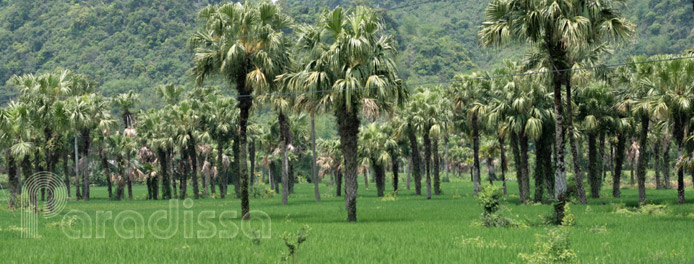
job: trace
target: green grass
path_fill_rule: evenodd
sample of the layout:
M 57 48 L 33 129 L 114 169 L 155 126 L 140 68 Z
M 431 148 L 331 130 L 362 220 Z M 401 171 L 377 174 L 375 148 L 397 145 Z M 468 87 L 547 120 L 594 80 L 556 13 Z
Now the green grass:
M 442 183 L 444 194 L 427 201 L 424 196 L 414 196 L 414 184 L 411 190 L 404 190 L 405 182 L 403 178 L 398 200 L 384 201 L 376 197 L 375 183 L 366 191 L 360 183 L 358 206 L 359 223 L 347 223 L 343 197 L 335 197 L 333 188 L 321 184 L 323 200 L 320 204 L 313 201 L 312 184 L 298 184 L 288 206 L 282 206 L 280 197 L 250 200 L 252 209 L 267 212 L 272 220 L 270 239 L 262 239 L 258 246 L 241 234 L 232 239 L 187 239 L 183 237 L 183 206 L 179 215 L 179 231 L 173 238 L 162 240 L 154 238 L 148 231 L 143 239 L 121 239 L 116 235 L 112 220 L 106 223 L 105 239 L 68 239 L 59 228 L 45 226 L 60 219 L 40 219 L 39 239 L 20 239 L 21 231 L 11 230 L 10 226 L 20 226 L 19 212 L 9 213 L 5 200 L 0 211 L 0 255 L 3 263 L 88 263 L 92 262 L 163 263 L 277 263 L 287 249 L 280 237 L 285 232 L 295 232 L 307 224 L 311 229 L 309 237 L 299 250 L 298 263 L 521 263 L 518 253 L 532 253 L 536 234 L 545 234 L 548 227 L 539 225 L 539 216 L 551 213 L 551 205 L 519 205 L 516 182 L 509 182 L 510 195 L 505 203 L 509 216 L 529 223 L 529 227 L 516 229 L 478 227 L 474 224 L 482 211 L 471 195 L 471 182 Z M 694 263 L 690 240 L 694 235 L 694 210 L 692 203 L 676 206 L 676 192 L 672 190 L 648 190 L 649 201 L 668 205 L 669 214 L 665 216 L 615 214 L 611 203 L 636 204 L 637 190 L 626 189 L 621 199 L 602 198 L 589 201 L 590 210 L 584 205 L 572 205 L 572 211 L 576 214 L 577 224 L 572 230 L 571 241 L 581 263 Z M 145 216 L 145 222 L 154 211 L 167 208 L 168 201 L 144 201 L 146 189 L 142 186 L 135 186 L 136 201 L 108 202 L 105 188 L 92 188 L 93 198 L 90 202 L 71 201 L 59 218 L 71 209 L 82 210 L 94 218 L 97 210 L 112 210 L 114 218 L 119 211 L 134 210 Z M 193 210 L 196 217 L 202 210 L 214 210 L 218 214 L 225 210 L 240 210 L 240 199 L 205 199 L 194 201 Z M 461 243 L 462 239 L 478 238 L 479 243 Z M 599 226 L 606 226 L 606 232 L 592 232 Z M 687 194 L 690 200 L 694 194 L 689 189 Z M 605 188 L 604 195 L 611 193 Z M 132 228 L 132 222 L 125 225 Z

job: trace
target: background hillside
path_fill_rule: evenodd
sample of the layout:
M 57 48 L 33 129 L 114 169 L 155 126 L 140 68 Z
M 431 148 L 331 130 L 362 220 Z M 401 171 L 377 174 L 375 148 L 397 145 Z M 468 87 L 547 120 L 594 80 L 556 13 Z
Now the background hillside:
M 145 102 L 158 102 L 152 87 L 163 83 L 190 84 L 187 71 L 190 67 L 192 52 L 187 45 L 187 39 L 197 26 L 196 14 L 200 8 L 210 3 L 222 2 L 217 0 L 92 0 L 52 1 L 0 0 L 0 104 L 15 94 L 5 83 L 12 75 L 44 71 L 62 67 L 91 75 L 100 83 L 103 94 L 112 95 L 132 89 L 141 92 Z M 383 8 L 383 15 L 389 28 L 396 35 L 401 53 L 400 62 L 403 76 L 411 83 L 436 82 L 450 78 L 456 73 L 489 68 L 507 58 L 521 59 L 524 51 L 516 49 L 495 50 L 478 47 L 477 32 L 488 0 L 394 0 L 378 1 L 358 0 L 277 0 L 299 23 L 315 23 L 319 11 L 339 5 L 348 6 L 363 4 Z M 631 44 L 616 48 L 611 61 L 622 61 L 624 56 L 633 54 L 680 53 L 692 47 L 694 41 L 692 9 L 690 0 L 627 0 L 626 16 L 638 25 L 638 33 Z

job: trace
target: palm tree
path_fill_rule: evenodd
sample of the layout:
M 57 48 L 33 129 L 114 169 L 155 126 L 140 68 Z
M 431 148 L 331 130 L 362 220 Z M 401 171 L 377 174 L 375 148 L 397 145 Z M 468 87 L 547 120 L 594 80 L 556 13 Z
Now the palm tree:
M 291 73 L 285 77 L 292 89 L 309 93 L 320 93 L 321 98 L 317 101 L 334 111 L 337 120 L 342 150 L 345 160 L 345 174 L 348 221 L 357 221 L 356 203 L 358 185 L 357 174 L 359 165 L 357 160 L 359 127 L 360 123 L 359 112 L 363 103 L 368 102 L 382 109 L 389 109 L 394 102 L 402 103 L 406 96 L 406 91 L 402 82 L 399 78 L 394 58 L 397 52 L 392 37 L 383 33 L 383 26 L 374 12 L 367 8 L 358 7 L 350 14 L 339 7 L 323 14 L 320 27 L 300 27 L 303 47 L 313 51 L 314 56 L 299 72 Z
M 215 75 L 221 76 L 224 80 L 234 84 L 239 96 L 238 107 L 240 111 L 239 120 L 239 158 L 243 162 L 239 162 L 241 193 L 241 210 L 243 220 L 249 218 L 248 182 L 249 178 L 247 164 L 247 124 L 252 103 L 254 89 L 261 89 L 271 83 L 283 69 L 282 65 L 288 60 L 286 51 L 288 46 L 282 30 L 291 25 L 292 21 L 288 16 L 282 13 L 278 6 L 271 3 L 252 4 L 226 3 L 227 4 L 210 5 L 199 12 L 199 16 L 205 21 L 204 25 L 191 39 L 191 44 L 196 48 L 194 61 L 193 72 L 198 85 L 202 85 L 206 78 Z
M 689 137 L 689 131 L 692 113 L 694 113 L 694 107 L 690 106 L 694 103 L 694 63 L 689 60 L 674 60 L 661 62 L 656 65 L 654 70 L 653 85 L 666 108 L 661 118 L 669 120 L 673 127 L 672 132 L 674 138 L 678 146 L 678 159 L 681 159 L 685 151 L 685 139 Z M 685 204 L 684 179 L 684 170 L 681 168 L 677 168 L 678 188 L 678 204 Z M 666 59 L 671 58 L 674 56 L 657 56 L 652 59 Z
M 233 107 L 237 102 L 233 98 L 213 97 L 208 102 L 205 114 L 202 116 L 206 129 L 216 143 L 217 155 L 216 165 L 218 169 L 225 168 L 223 156 L 227 145 L 228 144 L 237 128 L 234 124 L 235 124 L 238 118 L 239 111 Z M 228 179 L 225 173 L 223 177 L 217 177 L 220 190 L 220 197 L 224 198 L 227 192 Z
M 311 125 L 311 133 L 312 163 L 312 181 L 314 185 L 314 194 L 316 202 L 321 202 L 320 196 L 319 187 L 317 159 L 318 155 L 316 149 L 315 119 L 315 115 L 323 110 L 320 107 L 319 101 L 316 94 L 300 94 L 295 100 L 295 106 L 296 110 L 301 111 L 305 111 L 309 112 Z
M 613 107 L 616 102 L 615 96 L 610 87 L 606 82 L 594 82 L 589 84 L 578 92 L 576 99 L 580 103 L 578 109 L 578 119 L 582 122 L 580 126 L 585 132 L 588 138 L 589 173 L 588 174 L 592 198 L 600 198 L 600 192 L 602 180 L 601 173 L 598 169 L 599 156 L 598 155 L 598 148 L 602 148 L 597 141 L 599 134 L 604 134 L 609 125 L 613 123 L 612 116 Z
M 367 163 L 373 170 L 375 176 L 377 188 L 377 193 L 378 197 L 383 197 L 385 189 L 385 174 L 387 165 L 392 161 L 395 162 L 392 158 L 390 149 L 397 147 L 397 143 L 384 132 L 385 128 L 383 124 L 372 123 L 362 127 L 359 138 L 362 143 L 359 148 L 360 156 L 366 160 L 362 164 Z
M 564 155 L 564 111 L 562 103 L 562 84 L 567 88 L 567 113 L 574 113 L 571 109 L 571 75 L 569 69 L 577 62 L 603 48 L 606 40 L 619 40 L 627 38 L 634 32 L 634 26 L 620 15 L 619 10 L 622 1 L 614 0 L 605 0 L 596 5 L 592 1 L 569 0 L 553 0 L 549 1 L 539 0 L 492 0 L 485 11 L 485 22 L 480 33 L 484 46 L 501 46 L 514 40 L 530 43 L 545 59 L 547 68 L 552 70 L 552 84 L 554 96 L 555 136 L 555 143 L 557 155 L 555 173 L 555 189 L 554 198 L 560 201 L 556 209 L 557 219 L 563 219 L 563 210 L 566 197 L 566 179 Z M 568 130 L 573 131 L 571 115 L 567 115 Z M 575 142 L 571 150 L 575 152 Z
M 480 190 L 480 161 L 479 157 L 480 139 L 480 132 L 483 118 L 487 115 L 488 105 L 490 100 L 491 84 L 489 77 L 489 73 L 485 72 L 477 72 L 470 75 L 457 75 L 454 79 L 453 83 L 449 91 L 453 93 L 451 96 L 453 97 L 455 108 L 464 115 L 460 118 L 469 125 L 466 126 L 469 130 L 471 134 L 473 143 L 473 152 L 474 166 L 473 171 L 474 191 L 474 195 L 478 194 Z
M 121 117 L 126 131 L 134 131 L 134 123 L 133 116 L 131 110 L 138 101 L 139 99 L 139 94 L 137 94 L 132 90 L 127 93 L 121 94 L 114 98 L 114 104 L 122 110 Z M 170 185 L 166 180 L 163 184 L 163 191 L 164 199 L 169 199 L 171 192 Z M 133 197 L 132 192 L 132 183 L 130 177 L 126 177 L 126 182 L 128 190 L 128 196 L 131 201 Z M 129 155 L 126 159 L 130 160 Z
M 20 124 L 17 119 L 17 115 L 16 108 L 12 107 L 7 107 L 7 109 L 0 109 L 0 149 L 5 150 L 5 160 L 7 167 L 8 182 L 10 195 L 9 200 L 9 209 L 13 210 L 17 200 L 17 195 L 21 193 L 20 179 L 17 170 L 17 158 L 12 148 L 17 139 L 17 136 L 19 132 Z

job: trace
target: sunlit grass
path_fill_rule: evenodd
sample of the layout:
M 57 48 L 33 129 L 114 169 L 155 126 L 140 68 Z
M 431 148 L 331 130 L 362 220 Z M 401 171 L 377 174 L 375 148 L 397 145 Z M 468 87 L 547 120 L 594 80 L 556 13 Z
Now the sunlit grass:
M 474 225 L 482 211 L 471 195 L 471 184 L 467 182 L 442 183 L 444 194 L 427 201 L 424 196 L 414 196 L 414 184 L 406 191 L 404 176 L 397 200 L 384 201 L 376 197 L 375 183 L 367 190 L 360 185 L 358 205 L 359 223 L 347 223 L 343 197 L 335 197 L 334 188 L 321 184 L 321 190 L 324 195 L 321 203 L 314 202 L 312 184 L 298 184 L 288 206 L 282 206 L 280 195 L 270 199 L 251 199 L 251 208 L 268 213 L 272 220 L 272 238 L 261 239 L 259 246 L 241 233 L 233 239 L 207 239 L 183 238 L 183 208 L 180 204 L 179 231 L 170 239 L 156 239 L 147 231 L 143 239 L 124 239 L 117 237 L 112 220 L 106 224 L 105 238 L 68 239 L 59 227 L 46 227 L 60 219 L 40 219 L 39 229 L 40 239 L 21 239 L 21 230 L 10 229 L 11 225 L 21 227 L 19 212 L 10 213 L 5 203 L 0 211 L 0 255 L 3 263 L 90 263 L 113 262 L 146 263 L 153 262 L 186 263 L 232 262 L 257 263 L 280 262 L 287 249 L 280 237 L 284 232 L 295 232 L 308 224 L 311 229 L 308 239 L 299 250 L 298 263 L 522 263 L 517 254 L 532 252 L 536 234 L 544 234 L 547 227 L 540 225 L 539 216 L 551 213 L 551 205 L 518 205 L 517 184 L 509 182 L 509 195 L 505 204 L 508 216 L 528 223 L 529 227 L 520 229 L 485 228 Z M 614 214 L 614 204 L 635 205 L 637 200 L 637 190 L 623 190 L 623 199 L 604 198 L 589 200 L 589 205 L 571 205 L 578 222 L 571 234 L 572 245 L 581 263 L 692 263 L 691 239 L 694 235 L 694 208 L 692 204 L 676 205 L 676 190 L 648 190 L 649 200 L 655 203 L 668 204 L 668 214 L 663 216 Z M 60 217 L 70 210 L 82 210 L 94 218 L 97 211 L 113 211 L 114 215 L 125 210 L 138 211 L 147 219 L 154 211 L 168 208 L 168 201 L 144 201 L 146 188 L 138 185 L 135 189 L 135 201 L 108 202 L 105 188 L 92 188 L 92 202 L 71 201 Z M 196 217 L 202 210 L 214 210 L 217 215 L 225 210 L 239 211 L 240 201 L 234 197 L 230 199 L 204 199 L 195 201 L 192 210 Z M 687 194 L 692 200 L 694 194 L 690 190 Z M 608 195 L 610 191 L 605 189 L 603 194 Z M 237 217 L 233 222 L 240 225 Z M 390 183 L 387 188 L 392 191 Z

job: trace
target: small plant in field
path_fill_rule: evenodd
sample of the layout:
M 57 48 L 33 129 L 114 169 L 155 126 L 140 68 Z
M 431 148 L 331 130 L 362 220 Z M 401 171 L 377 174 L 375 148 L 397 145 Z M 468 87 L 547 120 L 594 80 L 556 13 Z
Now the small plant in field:
M 463 237 L 457 238 L 455 242 L 454 242 L 457 246 L 462 247 L 470 247 L 486 249 L 505 249 L 509 247 L 509 246 L 502 242 L 496 240 L 486 241 L 482 239 L 482 238 L 478 236 L 474 238 L 467 238 Z
M 74 215 L 70 217 L 65 221 L 62 221 L 54 222 L 47 224 L 46 225 L 47 228 L 64 227 L 74 226 L 76 223 L 78 219 L 76 215 L 75 217 Z
M 385 197 L 380 198 L 379 201 L 386 202 L 393 201 L 398 201 L 397 192 L 392 194 L 388 193 L 383 196 Z
M 276 195 L 275 191 L 265 184 L 259 183 L 257 183 L 252 186 L 250 195 L 254 198 L 272 198 Z
M 606 224 L 602 225 L 596 225 L 590 229 L 590 232 L 595 233 L 607 233 L 607 229 Z
M 296 263 L 299 256 L 299 249 L 301 244 L 305 242 L 309 234 L 311 229 L 308 225 L 304 225 L 300 230 L 295 233 L 297 234 L 292 234 L 288 232 L 284 232 L 281 237 L 284 241 L 288 249 L 288 253 L 283 255 L 282 260 L 289 262 Z
M 572 213 L 570 203 L 566 202 L 564 206 L 563 216 L 559 217 L 556 213 L 555 209 L 552 214 L 548 216 L 540 215 L 540 219 L 541 218 L 545 225 L 553 225 L 574 226 L 576 223 L 576 216 Z M 559 206 L 557 203 L 553 206 Z
M 522 253 L 518 255 L 525 263 L 534 264 L 568 263 L 576 263 L 577 259 L 577 255 L 571 248 L 569 237 L 570 233 L 569 227 L 556 227 L 558 228 L 549 229 L 547 235 L 536 235 L 535 252 L 528 254 Z
M 483 212 L 480 217 L 481 219 L 481 225 L 487 227 L 517 227 L 520 225 L 511 219 L 504 216 L 502 212 L 501 201 L 503 197 L 503 192 L 501 188 L 493 185 L 483 186 L 476 199 L 483 208 Z
M 647 204 L 641 206 L 637 208 L 627 208 L 622 205 L 613 206 L 615 214 L 620 214 L 629 216 L 634 215 L 644 215 L 661 216 L 665 216 L 671 214 L 666 205 L 659 205 Z

